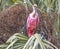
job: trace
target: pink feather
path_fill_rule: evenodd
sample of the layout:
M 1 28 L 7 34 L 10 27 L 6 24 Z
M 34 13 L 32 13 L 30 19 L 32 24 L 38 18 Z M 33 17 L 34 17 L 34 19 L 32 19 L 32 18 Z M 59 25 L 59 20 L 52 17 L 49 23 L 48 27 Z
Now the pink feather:
M 33 12 L 29 14 L 28 18 L 27 19 L 27 26 L 26 24 L 27 28 L 27 32 L 29 37 L 31 37 L 34 33 L 34 29 L 36 29 L 36 27 L 37 27 L 39 22 L 39 18 L 38 14 L 33 7 Z

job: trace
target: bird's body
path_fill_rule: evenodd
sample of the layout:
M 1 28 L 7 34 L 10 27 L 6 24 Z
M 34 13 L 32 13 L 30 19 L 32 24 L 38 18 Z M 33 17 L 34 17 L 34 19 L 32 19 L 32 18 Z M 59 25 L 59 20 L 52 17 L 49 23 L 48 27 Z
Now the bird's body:
M 29 14 L 28 18 L 27 19 L 27 32 L 29 37 L 30 37 L 34 34 L 34 30 L 35 30 L 39 22 L 39 19 L 38 14 L 33 6 L 33 12 Z

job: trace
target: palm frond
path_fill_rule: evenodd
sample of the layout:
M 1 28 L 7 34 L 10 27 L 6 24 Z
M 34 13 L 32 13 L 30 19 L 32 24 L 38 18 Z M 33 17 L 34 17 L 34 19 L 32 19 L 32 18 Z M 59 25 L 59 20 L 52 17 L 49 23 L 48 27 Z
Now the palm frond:
M 33 36 L 28 39 L 29 38 L 23 35 L 24 34 L 17 33 L 15 34 L 9 38 L 5 44 L 0 45 L 0 49 L 12 49 L 10 48 L 15 49 L 47 49 L 48 48 L 55 49 L 53 48 L 58 49 L 57 47 L 48 41 L 41 38 L 40 34 L 37 34 L 37 33 L 33 35 Z

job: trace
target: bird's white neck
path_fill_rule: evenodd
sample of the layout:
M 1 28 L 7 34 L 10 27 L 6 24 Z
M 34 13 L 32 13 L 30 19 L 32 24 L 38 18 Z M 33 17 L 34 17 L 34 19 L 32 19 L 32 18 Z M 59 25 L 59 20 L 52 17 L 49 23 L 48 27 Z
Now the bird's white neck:
M 34 6 L 32 7 L 33 9 L 32 13 L 29 14 L 31 18 L 37 18 L 38 14 L 35 7 Z
M 33 12 L 36 12 L 36 9 L 33 5 L 32 9 L 33 7 Z

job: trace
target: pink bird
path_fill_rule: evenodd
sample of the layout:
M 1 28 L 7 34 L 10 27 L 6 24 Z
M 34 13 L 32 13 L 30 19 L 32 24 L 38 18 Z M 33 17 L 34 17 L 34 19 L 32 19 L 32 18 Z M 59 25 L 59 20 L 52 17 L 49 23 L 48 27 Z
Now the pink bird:
M 39 21 L 39 17 L 35 7 L 36 5 L 35 6 L 34 4 L 32 13 L 30 13 L 27 19 L 27 29 L 28 37 L 31 37 L 34 33 L 34 31 L 38 25 Z

